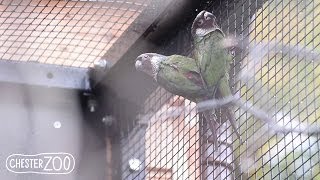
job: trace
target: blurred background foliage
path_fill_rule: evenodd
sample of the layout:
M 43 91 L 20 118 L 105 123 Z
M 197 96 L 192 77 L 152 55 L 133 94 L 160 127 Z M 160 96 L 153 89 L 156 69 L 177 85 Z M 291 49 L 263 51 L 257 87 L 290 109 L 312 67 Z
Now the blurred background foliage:
M 246 77 L 244 82 L 240 82 L 240 95 L 255 106 L 262 109 L 281 126 L 291 128 L 319 124 L 320 110 L 319 106 L 320 84 L 320 59 L 317 55 L 320 51 L 320 1 L 308 0 L 275 0 L 266 2 L 253 18 L 251 22 L 249 38 L 249 52 L 243 63 L 242 72 Z M 320 179 L 319 149 L 320 145 L 318 136 L 293 133 L 285 135 L 273 132 L 271 128 L 244 111 L 238 109 L 237 114 L 240 121 L 240 129 L 243 139 L 247 139 L 246 143 L 236 150 L 236 157 L 240 163 L 241 170 L 247 173 L 249 179 L 298 179 L 304 177 L 304 179 Z M 291 50 L 285 51 L 288 46 Z M 254 48 L 258 45 L 262 48 Z

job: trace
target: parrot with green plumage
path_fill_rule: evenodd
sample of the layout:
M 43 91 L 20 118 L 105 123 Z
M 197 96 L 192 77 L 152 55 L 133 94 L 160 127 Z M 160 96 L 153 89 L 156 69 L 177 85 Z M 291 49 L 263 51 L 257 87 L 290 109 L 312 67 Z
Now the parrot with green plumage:
M 206 100 L 211 99 L 214 95 L 214 89 L 208 89 L 205 84 L 195 59 L 194 59 L 179 55 L 166 56 L 154 53 L 144 53 L 137 57 L 135 65 L 136 69 L 145 73 L 154 78 L 155 81 L 162 87 L 168 91 L 174 94 L 179 95 L 197 103 Z M 211 122 L 208 122 L 210 130 L 216 133 L 216 129 Z
M 163 87 L 170 92 L 174 94 L 179 95 L 196 102 L 200 100 L 204 100 L 203 96 L 204 97 L 212 97 L 214 93 L 213 91 L 208 91 L 206 88 L 198 67 L 195 60 L 184 56 L 176 55 L 166 56 L 154 53 L 145 53 L 137 57 L 135 65 L 136 69 L 145 73 L 153 77 L 158 84 Z
M 224 36 L 223 32 L 216 26 L 215 18 L 212 14 L 205 11 L 202 11 L 196 18 L 192 26 L 192 35 L 194 39 L 194 58 L 191 58 L 179 55 L 166 56 L 154 53 L 145 53 L 137 57 L 135 65 L 136 69 L 145 73 L 154 78 L 158 84 L 168 91 L 174 94 L 179 95 L 197 103 L 217 97 L 217 93 L 221 98 L 232 94 L 228 82 L 228 74 L 232 57 L 222 45 Z M 212 133 L 215 147 L 217 148 L 217 123 L 214 117 L 213 109 L 203 113 Z M 235 121 L 233 115 L 229 109 L 227 109 L 227 115 L 230 120 L 233 127 L 236 130 Z M 241 141 L 239 133 L 235 131 L 240 140 Z
M 225 38 L 225 36 L 221 29 L 218 26 L 216 22 L 216 17 L 212 14 L 206 11 L 201 11 L 197 16 L 194 21 L 192 25 L 191 32 L 193 38 L 194 52 L 194 58 L 197 62 L 206 84 L 209 89 L 218 89 L 217 85 L 223 77 L 227 76 L 231 65 L 229 65 L 233 58 L 228 52 L 226 48 L 223 45 L 223 41 Z
M 193 39 L 194 53 L 194 57 L 197 62 L 202 76 L 208 89 L 215 89 L 215 98 L 221 98 L 233 95 L 232 94 L 229 84 L 229 79 L 230 63 L 232 62 L 233 58 L 231 54 L 225 45 L 225 35 L 216 22 L 216 18 L 213 14 L 206 11 L 201 11 L 194 20 L 192 25 L 191 32 Z M 229 107 L 225 107 L 223 110 L 226 114 L 237 136 L 241 143 L 242 143 L 240 135 L 237 129 L 235 119 L 233 113 Z M 205 118 L 212 119 L 208 114 L 213 112 L 204 112 Z M 212 120 L 215 124 L 216 124 L 216 121 Z

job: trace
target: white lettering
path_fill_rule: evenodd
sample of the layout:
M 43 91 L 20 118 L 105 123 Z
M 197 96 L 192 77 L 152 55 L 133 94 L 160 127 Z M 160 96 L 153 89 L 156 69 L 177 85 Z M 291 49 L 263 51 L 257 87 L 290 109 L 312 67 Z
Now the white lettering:
M 11 163 L 14 163 L 15 159 L 12 159 L 11 158 L 10 163 L 11 168 L 15 168 L 15 165 Z
M 41 168 L 43 168 L 42 163 L 43 165 L 43 160 L 41 159 L 39 159 L 39 168 L 43 169 Z
M 54 170 L 58 171 L 62 169 L 62 159 L 59 157 L 57 156 L 53 158 L 53 164 L 52 162 L 53 168 Z M 56 165 L 55 161 L 57 158 L 60 162 L 60 164 L 59 162 L 60 166 L 61 167 L 57 168 L 56 167 L 55 163 Z
M 64 159 L 63 163 L 64 169 L 65 170 L 69 170 L 71 164 L 71 160 L 69 156 L 66 156 Z M 65 164 L 68 163 L 67 165 Z
M 31 155 L 15 154 L 9 155 L 6 161 L 6 166 L 8 170 L 14 173 L 25 173 L 48 174 L 68 174 L 74 170 L 75 162 L 74 158 L 71 154 L 65 153 L 43 153 L 41 154 Z
M 48 160 L 44 168 L 45 171 L 51 171 L 54 169 L 48 169 L 48 166 L 52 159 L 52 156 L 44 156 L 45 159 L 49 159 Z

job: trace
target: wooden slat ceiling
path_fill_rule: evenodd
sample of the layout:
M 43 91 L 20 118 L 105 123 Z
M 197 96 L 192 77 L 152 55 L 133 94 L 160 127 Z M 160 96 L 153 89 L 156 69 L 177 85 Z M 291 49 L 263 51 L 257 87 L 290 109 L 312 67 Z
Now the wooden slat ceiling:
M 139 15 L 148 5 L 149 0 L 130 0 L 82 1 L 69 1 L 47 0 L 5 0 L 0 2 L 0 60 L 27 61 L 34 61 L 44 63 L 78 67 L 89 67 L 93 65 L 93 62 L 99 60 L 135 20 Z

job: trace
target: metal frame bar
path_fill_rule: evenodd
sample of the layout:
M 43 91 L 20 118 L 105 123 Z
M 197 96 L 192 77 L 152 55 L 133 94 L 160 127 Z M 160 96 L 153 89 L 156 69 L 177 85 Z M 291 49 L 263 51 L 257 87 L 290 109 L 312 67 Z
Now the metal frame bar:
M 75 89 L 88 91 L 91 89 L 89 81 L 89 69 L 83 68 L 70 67 L 54 65 L 46 64 L 31 62 L 24 62 L 4 61 L 0 61 L 0 82 L 6 82 L 20 84 L 32 85 L 50 87 L 70 89 Z

